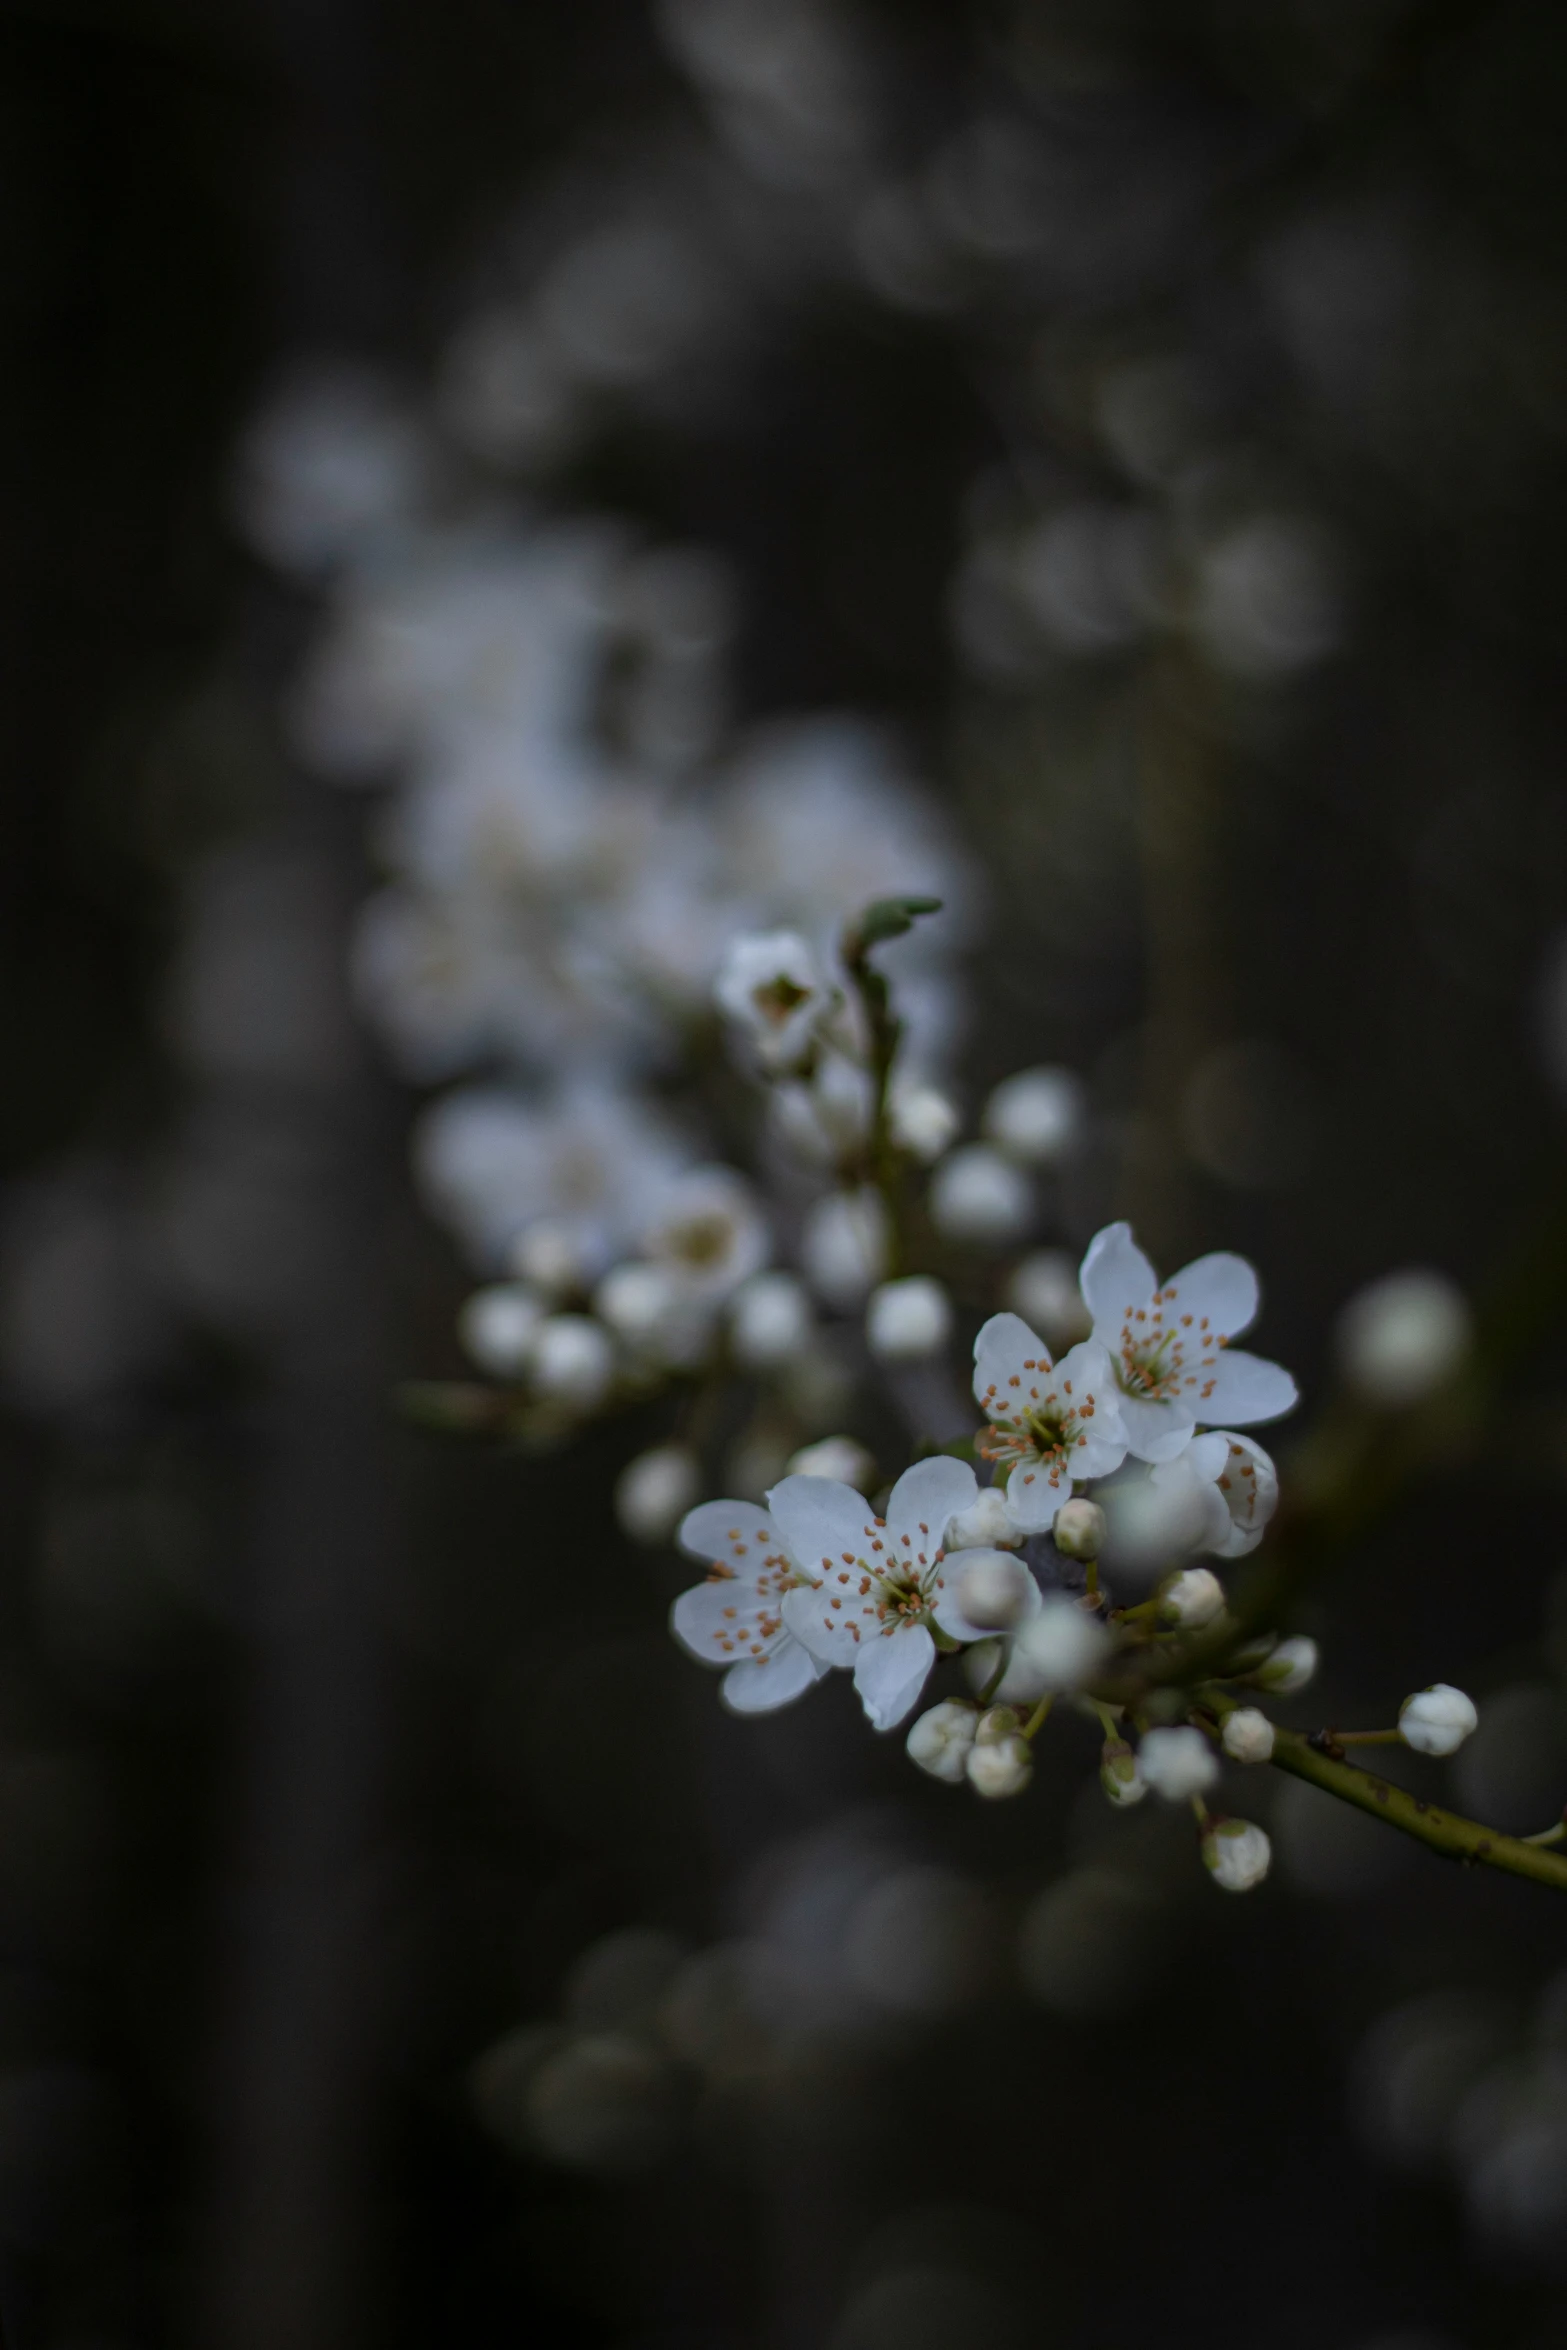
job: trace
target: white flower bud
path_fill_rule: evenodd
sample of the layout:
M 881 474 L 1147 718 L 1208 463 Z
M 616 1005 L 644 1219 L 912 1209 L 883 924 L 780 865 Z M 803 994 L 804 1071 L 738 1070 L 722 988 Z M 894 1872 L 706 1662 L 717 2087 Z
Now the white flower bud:
M 497 1283 L 477 1290 L 465 1301 L 458 1318 L 458 1336 L 467 1354 L 483 1369 L 501 1378 L 518 1376 L 525 1370 L 544 1311 L 535 1290 L 521 1283 Z
M 1018 1623 L 1037 1588 L 1024 1562 L 1002 1550 L 973 1550 L 960 1568 L 955 1568 L 957 1605 L 967 1623 L 981 1630 L 1009 1630 Z
M 601 1401 L 613 1380 L 615 1355 L 611 1336 L 601 1323 L 585 1315 L 562 1314 L 545 1318 L 537 1330 L 531 1361 L 531 1384 L 539 1395 L 587 1411 Z
M 1084 1119 L 1083 1087 L 1079 1078 L 1069 1069 L 1043 1066 L 1015 1073 L 996 1087 L 985 1106 L 981 1128 L 988 1139 L 1022 1164 L 1043 1166 L 1056 1164 L 1078 1138 Z
M 1231 1892 L 1244 1892 L 1261 1883 L 1268 1873 L 1271 1860 L 1271 1843 L 1263 1829 L 1253 1823 L 1234 1818 L 1213 1822 L 1202 1837 L 1202 1858 L 1219 1886 Z
M 1100 1505 L 1084 1497 L 1076 1497 L 1063 1504 L 1057 1513 L 1052 1532 L 1055 1547 L 1065 1555 L 1084 1561 L 1094 1561 L 1100 1556 L 1108 1534 L 1106 1514 Z
M 1280 1642 L 1257 1669 L 1256 1677 L 1264 1688 L 1283 1695 L 1303 1689 L 1312 1679 L 1318 1668 L 1320 1653 L 1316 1641 L 1304 1636 L 1294 1636 Z
M 802 1284 L 790 1273 L 777 1271 L 756 1273 L 740 1285 L 729 1305 L 730 1338 L 735 1358 L 745 1370 L 762 1371 L 799 1358 L 809 1344 L 812 1330 L 812 1313 L 809 1298 Z
M 1216 1783 L 1220 1767 L 1203 1733 L 1191 1725 L 1150 1730 L 1143 1738 L 1137 1756 L 1144 1780 L 1166 1801 L 1179 1802 L 1202 1793 Z
M 667 1269 L 638 1261 L 627 1261 L 613 1267 L 598 1285 L 593 1299 L 596 1314 L 630 1349 L 654 1351 L 668 1334 L 679 1310 L 678 1286 L 674 1277 Z
M 1033 1190 L 1026 1175 L 1002 1154 L 988 1145 L 975 1143 L 955 1149 L 935 1170 L 929 1190 L 929 1212 L 938 1232 L 947 1239 L 978 1244 L 1001 1244 L 1021 1236 L 1034 1214 Z
M 800 1449 L 791 1456 L 786 1465 L 786 1474 L 825 1478 L 846 1484 L 860 1492 L 868 1490 L 875 1473 L 875 1460 L 855 1439 L 841 1435 L 821 1439 Z
M 1224 1610 L 1225 1594 L 1218 1577 L 1209 1569 L 1197 1568 L 1183 1571 L 1174 1577 L 1162 1595 L 1160 1605 L 1162 1616 L 1183 1629 L 1200 1629 L 1214 1622 Z
M 944 1285 L 931 1277 L 915 1275 L 884 1283 L 869 1298 L 866 1315 L 866 1339 L 871 1353 L 881 1360 L 891 1362 L 923 1359 L 939 1351 L 950 1335 L 953 1312 Z
M 1272 1756 L 1275 1736 L 1273 1723 L 1257 1708 L 1241 1707 L 1230 1713 L 1223 1724 L 1222 1741 L 1225 1752 L 1235 1761 L 1248 1764 L 1267 1762 Z
M 1473 1701 L 1462 1691 L 1448 1684 L 1435 1684 L 1407 1698 L 1400 1709 L 1399 1727 L 1406 1744 L 1419 1753 L 1431 1756 L 1445 1756 L 1455 1752 L 1476 1729 L 1479 1715 Z
M 1063 1249 L 1041 1249 L 1023 1256 L 1006 1283 L 1005 1303 L 1060 1352 L 1088 1335 L 1093 1325 L 1079 1286 L 1076 1261 Z
M 893 1141 L 922 1164 L 934 1163 L 951 1144 L 960 1125 L 959 1111 L 946 1095 L 931 1085 L 915 1083 L 894 1087 L 889 1100 L 889 1127 Z
M 966 1761 L 966 1773 L 970 1783 L 981 1796 L 994 1801 L 1022 1793 L 1033 1776 L 1032 1754 L 1028 1743 L 1018 1734 L 1016 1716 L 1009 1707 L 994 1707 L 980 1718 Z
M 907 1754 L 922 1770 L 947 1783 L 960 1784 L 965 1777 L 968 1755 L 974 1743 L 979 1717 L 977 1708 L 962 1701 L 948 1699 L 918 1716 L 905 1741 Z
M 597 1258 L 583 1229 L 567 1217 L 541 1217 L 528 1224 L 512 1243 L 508 1253 L 512 1270 L 550 1296 L 557 1297 L 586 1287 L 602 1263 L 602 1255 Z
M 989 1549 L 1015 1547 L 1025 1539 L 1008 1516 L 1003 1490 L 995 1487 L 982 1488 L 972 1506 L 951 1518 L 946 1530 L 944 1546 L 948 1552 L 967 1549 Z
M 806 1218 L 801 1238 L 801 1263 L 812 1285 L 829 1304 L 846 1311 L 858 1305 L 886 1274 L 889 1240 L 886 1206 L 879 1193 L 869 1186 L 855 1192 L 836 1192 L 815 1203 Z
M 1066 1691 L 1084 1685 L 1111 1649 L 1111 1637 L 1101 1620 L 1064 1595 L 1046 1596 L 1039 1612 L 1016 1636 L 1015 1651 L 1043 1691 Z
M 1125 1739 L 1113 1738 L 1107 1740 L 1102 1750 L 1100 1772 L 1101 1784 L 1109 1801 L 1118 1808 L 1127 1808 L 1143 1800 L 1148 1788 L 1135 1751 Z
M 632 1459 L 621 1472 L 614 1487 L 614 1509 L 621 1528 L 633 1541 L 658 1546 L 668 1540 L 683 1517 L 695 1504 L 700 1488 L 700 1467 L 695 1455 L 684 1446 L 670 1445 L 650 1449 Z
M 1467 1352 L 1472 1336 L 1471 1314 L 1462 1292 L 1445 1274 L 1419 1268 L 1393 1273 L 1361 1289 L 1342 1310 L 1336 1328 L 1337 1351 L 1345 1378 L 1367 1401 L 1388 1408 L 1408 1407 L 1424 1398 L 1449 1378 Z

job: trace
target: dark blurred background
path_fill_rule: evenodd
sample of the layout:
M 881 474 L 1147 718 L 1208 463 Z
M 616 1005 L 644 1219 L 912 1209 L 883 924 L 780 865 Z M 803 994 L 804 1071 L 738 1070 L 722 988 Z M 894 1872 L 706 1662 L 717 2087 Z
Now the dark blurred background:
M 1232 1905 L 1140 1818 L 1146 1915 L 1075 1795 L 1089 1745 L 1002 1815 L 954 1810 L 857 1724 L 846 1688 L 760 1726 L 725 1718 L 662 1631 L 678 1570 L 623 1543 L 609 1506 L 616 1432 L 545 1464 L 444 1444 L 399 1422 L 394 1382 L 447 1364 L 463 1275 L 403 1172 L 412 1103 L 352 1014 L 345 942 L 369 873 L 361 803 L 303 772 L 277 714 L 320 607 L 248 550 L 231 516 L 235 441 L 291 364 L 350 358 L 418 397 L 476 292 L 595 208 L 689 176 L 723 128 L 715 10 L 259 0 L 248 6 L 14 5 L 2 23 L 5 188 L 4 1343 L 0 1582 L 0 2314 L 14 2350 L 521 2341 L 643 2350 L 960 2350 L 1010 2331 L 1061 2346 L 1260 2335 L 1286 2349 L 1541 2350 L 1564 2338 L 1562 1917 L 1545 1891 L 1468 1878 L 1285 1795 L 1276 1881 Z M 1090 1072 L 1109 1141 L 1076 1224 L 1125 1208 L 1167 1266 L 1198 1246 L 1238 1246 L 1264 1269 L 1268 1346 L 1320 1396 L 1337 1306 L 1386 1266 L 1432 1262 L 1481 1292 L 1559 1186 L 1567 670 L 1567 28 L 1544 0 L 1167 0 L 914 6 L 837 8 L 877 105 L 881 209 L 759 167 L 786 268 L 685 388 L 596 418 L 531 495 L 718 550 L 743 585 L 732 691 L 742 715 L 846 706 L 893 718 L 993 878 L 973 965 L 975 1082 L 1058 1056 Z M 1308 1602 L 1340 1719 L 1439 1675 L 1471 1686 L 1500 1721 L 1459 1792 L 1516 1828 L 1551 1816 L 1567 1759 L 1561 1635 L 1567 1392 L 1547 1347 L 1485 1450 L 1436 1476 Z M 700 2025 L 720 2053 L 539 2144 L 507 2144 L 504 2035 L 634 2016 L 689 1955 L 839 1905 L 868 2006 L 781 2055 L 752 2017 Z M 1166 499 L 1237 521 L 1185 631 L 1140 626 L 1103 517 Z M 1478 2188 L 1458 2092 L 1484 2060 L 1534 2130 L 1511 2181 Z M 892 199 L 915 187 L 947 228 L 938 248 Z M 207 1016 L 228 985 L 258 1017 Z M 732 9 L 731 53 L 767 26 Z

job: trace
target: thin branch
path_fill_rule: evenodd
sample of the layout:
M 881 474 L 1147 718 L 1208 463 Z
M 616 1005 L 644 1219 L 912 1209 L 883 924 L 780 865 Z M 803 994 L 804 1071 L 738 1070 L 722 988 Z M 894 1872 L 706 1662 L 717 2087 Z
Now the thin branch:
M 1567 1892 L 1567 1857 L 1439 1808 L 1357 1766 L 1326 1756 L 1297 1733 L 1276 1729 L 1272 1764 L 1367 1812 L 1445 1856 L 1467 1864 L 1490 1867 Z

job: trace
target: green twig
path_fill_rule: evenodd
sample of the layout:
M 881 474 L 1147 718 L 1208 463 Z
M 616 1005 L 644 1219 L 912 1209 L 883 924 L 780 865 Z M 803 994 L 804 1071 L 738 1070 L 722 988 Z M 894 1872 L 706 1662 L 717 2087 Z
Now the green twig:
M 1272 1760 L 1274 1766 L 1308 1782 L 1383 1821 L 1443 1855 L 1467 1864 L 1494 1868 L 1567 1892 L 1567 1858 L 1525 1839 L 1513 1837 L 1425 1802 L 1411 1793 L 1355 1766 L 1324 1754 L 1298 1733 L 1276 1729 Z

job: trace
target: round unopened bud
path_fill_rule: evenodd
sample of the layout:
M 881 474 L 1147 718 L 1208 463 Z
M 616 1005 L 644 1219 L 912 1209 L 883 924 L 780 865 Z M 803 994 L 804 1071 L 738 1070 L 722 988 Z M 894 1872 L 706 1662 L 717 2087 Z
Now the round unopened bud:
M 509 1252 L 512 1270 L 555 1298 L 588 1286 L 597 1268 L 586 1232 L 567 1217 L 543 1217 L 528 1224 L 512 1243 Z
M 810 1342 L 813 1318 L 809 1298 L 802 1284 L 788 1272 L 771 1271 L 754 1274 L 741 1284 L 729 1304 L 730 1339 L 734 1355 L 741 1367 L 755 1371 L 767 1370 L 799 1358 Z
M 1318 1668 L 1320 1653 L 1316 1641 L 1304 1636 L 1293 1636 L 1280 1642 L 1257 1669 L 1256 1678 L 1265 1689 L 1282 1694 L 1292 1693 L 1303 1688 L 1312 1680 Z
M 840 1435 L 821 1439 L 796 1451 L 786 1463 L 786 1474 L 825 1478 L 848 1485 L 862 1492 L 866 1490 L 875 1472 L 875 1463 L 868 1451 L 851 1437 Z
M 1012 1554 L 999 1550 L 976 1550 L 969 1553 L 966 1562 L 956 1569 L 956 1595 L 959 1608 L 967 1624 L 984 1631 L 1009 1630 L 1019 1622 L 1038 1589 L 1026 1565 Z
M 951 1145 L 960 1123 L 958 1110 L 949 1097 L 933 1086 L 921 1083 L 894 1087 L 889 1103 L 889 1128 L 894 1142 L 922 1164 L 931 1164 Z
M 1225 1594 L 1219 1579 L 1210 1569 L 1198 1568 L 1183 1571 L 1174 1577 L 1162 1595 L 1160 1605 L 1162 1616 L 1183 1629 L 1200 1629 L 1214 1622 L 1224 1610 Z
M 466 1352 L 481 1368 L 500 1378 L 515 1377 L 525 1370 L 544 1311 L 533 1288 L 520 1283 L 498 1283 L 476 1290 L 465 1302 L 458 1316 L 458 1336 Z
M 1130 1743 L 1120 1737 L 1106 1740 L 1102 1750 L 1100 1770 L 1101 1784 L 1109 1801 L 1121 1809 L 1141 1802 L 1148 1790 L 1147 1782 L 1139 1766 L 1137 1755 Z
M 1219 1777 L 1219 1765 L 1203 1733 L 1191 1726 L 1152 1729 L 1143 1738 L 1137 1755 L 1144 1780 L 1166 1801 L 1184 1801 L 1209 1789 Z
M 667 1335 L 678 1310 L 677 1284 L 666 1269 L 639 1261 L 627 1261 L 614 1266 L 598 1285 L 592 1300 L 598 1317 L 632 1349 L 652 1349 Z
M 1258 1708 L 1241 1707 L 1230 1713 L 1223 1724 L 1222 1741 L 1226 1754 L 1233 1760 L 1243 1763 L 1264 1763 L 1271 1759 L 1275 1740 L 1274 1725 Z
M 1017 1717 L 1009 1707 L 995 1707 L 981 1716 L 973 1743 L 966 1758 L 966 1775 L 978 1793 L 989 1800 L 998 1800 L 1020 1794 L 1031 1781 L 1033 1765 L 1030 1747 L 1017 1731 Z
M 1110 1650 L 1112 1638 L 1099 1618 L 1065 1595 L 1046 1596 L 1037 1615 L 1020 1629 L 1015 1638 L 1015 1653 L 1035 1680 L 1040 1693 L 1077 1689 L 1089 1679 Z
M 531 1359 L 531 1385 L 543 1397 L 588 1411 L 602 1399 L 613 1380 L 615 1355 L 611 1336 L 601 1323 L 586 1315 L 555 1315 L 542 1320 L 536 1333 Z
M 988 1487 L 981 1490 L 973 1504 L 950 1520 L 946 1531 L 944 1547 L 949 1552 L 966 1549 L 1015 1547 L 1023 1542 L 1024 1536 L 1013 1524 L 1007 1512 L 1004 1493 L 998 1488 Z
M 1076 1260 L 1062 1249 L 1042 1249 L 1028 1253 L 1017 1264 L 1007 1282 L 1004 1302 L 1060 1352 L 1088 1335 L 1093 1323 L 1080 1290 Z
M 987 1138 L 1024 1165 L 1053 1165 L 1069 1150 L 1081 1131 L 1084 1114 L 1084 1095 L 1081 1080 L 1068 1068 L 1042 1066 L 1018 1072 L 1000 1083 L 991 1094 L 983 1111 L 982 1128 Z
M 1434 1270 L 1418 1268 L 1393 1273 L 1365 1287 L 1349 1301 L 1339 1316 L 1336 1334 L 1340 1362 L 1346 1379 L 1367 1401 L 1391 1409 L 1411 1406 L 1439 1387 L 1458 1366 L 1469 1347 L 1472 1333 L 1470 1310 L 1460 1289 L 1446 1276 Z
M 696 1456 L 685 1446 L 669 1445 L 650 1449 L 632 1459 L 621 1472 L 614 1487 L 614 1508 L 620 1526 L 632 1540 L 652 1546 L 666 1542 L 686 1513 L 695 1504 L 700 1488 L 700 1467 Z
M 937 1166 L 930 1185 L 929 1208 L 932 1220 L 942 1237 L 961 1242 L 996 1245 L 1018 1238 L 1034 1218 L 1034 1194 L 1026 1174 L 990 1145 L 976 1143 L 959 1147 Z
M 872 1355 L 889 1362 L 924 1359 L 937 1352 L 949 1338 L 952 1321 L 951 1304 L 943 1284 L 928 1276 L 915 1275 L 883 1283 L 869 1298 L 866 1314 L 866 1340 Z
M 860 1304 L 888 1270 L 889 1234 L 887 1211 L 880 1193 L 869 1186 L 859 1190 L 835 1192 L 816 1202 L 807 1215 L 801 1236 L 800 1260 L 811 1285 L 832 1306 L 846 1311 Z
M 923 1771 L 947 1783 L 958 1784 L 965 1778 L 968 1755 L 973 1746 L 979 1719 L 977 1708 L 960 1700 L 947 1700 L 921 1714 L 909 1730 L 905 1743 L 908 1755 Z
M 1406 1744 L 1419 1753 L 1431 1756 L 1446 1756 L 1456 1751 L 1474 1731 L 1478 1722 L 1477 1708 L 1467 1694 L 1448 1684 L 1435 1684 L 1405 1699 L 1399 1711 L 1399 1728 Z
M 1263 1829 L 1253 1823 L 1234 1818 L 1212 1822 L 1202 1837 L 1202 1858 L 1219 1886 L 1232 1893 L 1253 1889 L 1267 1876 L 1271 1861 L 1271 1842 Z
M 1052 1530 L 1052 1538 L 1058 1551 L 1081 1561 L 1094 1561 L 1100 1556 L 1108 1534 L 1106 1514 L 1100 1505 L 1082 1496 L 1066 1501 L 1058 1511 Z

